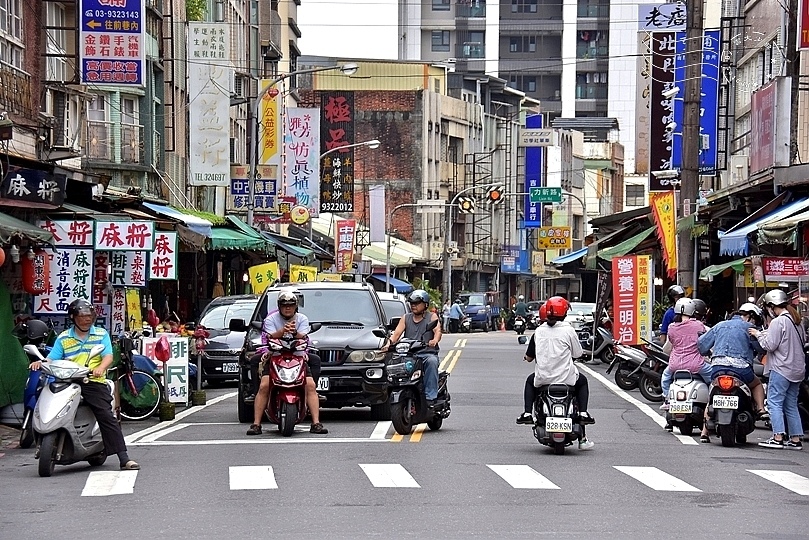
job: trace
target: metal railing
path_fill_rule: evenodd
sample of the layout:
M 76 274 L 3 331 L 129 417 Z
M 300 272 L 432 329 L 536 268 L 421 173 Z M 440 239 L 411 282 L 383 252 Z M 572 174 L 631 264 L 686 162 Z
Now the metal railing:
M 108 121 L 88 120 L 86 124 L 86 140 L 85 155 L 88 159 L 115 163 L 138 164 L 143 164 L 145 160 L 144 145 L 144 129 L 143 125 L 127 124 L 118 124 Z M 115 142 L 116 129 L 120 130 L 120 150 L 116 153 Z M 156 153 L 155 157 L 160 154 Z

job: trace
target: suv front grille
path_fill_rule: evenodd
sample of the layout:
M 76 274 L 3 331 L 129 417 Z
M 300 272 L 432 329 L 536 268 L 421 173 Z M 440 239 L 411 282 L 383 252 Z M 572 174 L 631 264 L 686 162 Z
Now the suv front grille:
M 343 351 L 339 350 L 320 350 L 319 355 L 321 359 L 321 365 L 333 365 L 341 363 L 342 359 L 342 355 Z

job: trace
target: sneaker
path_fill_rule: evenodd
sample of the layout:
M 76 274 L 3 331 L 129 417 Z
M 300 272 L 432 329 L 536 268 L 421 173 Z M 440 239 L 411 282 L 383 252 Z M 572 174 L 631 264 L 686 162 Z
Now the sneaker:
M 250 394 L 246 396 L 245 395 L 244 402 L 247 403 L 251 403 L 255 401 L 255 396 L 254 394 Z
M 671 423 L 667 422 L 664 427 L 665 431 L 669 432 L 673 432 L 673 427 Z
M 246 434 L 249 435 L 259 435 L 262 433 L 262 429 L 261 425 L 256 424 L 252 424 L 254 425 L 251 425 Z
M 784 449 L 785 445 L 783 440 L 776 440 L 773 436 L 766 441 L 758 443 L 758 446 L 770 448 Z
M 590 412 L 583 411 L 579 413 L 579 423 L 582 425 L 590 425 L 595 423 L 595 419 L 588 413 Z
M 664 401 L 659 408 L 660 410 L 664 411 L 668 411 L 670 407 L 668 401 Z
M 315 423 L 310 426 L 310 433 L 321 434 L 327 434 L 328 430 L 320 423 Z
M 516 423 L 519 424 L 533 424 L 534 422 L 534 418 L 533 420 L 532 414 L 524 412 L 517 418 Z
M 794 450 L 802 450 L 802 442 L 800 441 L 795 442 L 790 439 L 791 440 L 786 440 L 784 443 L 784 448 Z
M 594 447 L 594 443 L 586 438 L 584 438 L 579 441 L 578 446 L 579 450 L 588 450 L 593 448 Z

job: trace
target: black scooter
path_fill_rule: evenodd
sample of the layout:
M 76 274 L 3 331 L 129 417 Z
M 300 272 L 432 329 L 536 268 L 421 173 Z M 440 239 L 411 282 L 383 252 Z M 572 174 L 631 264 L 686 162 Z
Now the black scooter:
M 432 407 L 428 406 L 424 390 L 423 360 L 418 353 L 427 346 L 422 340 L 402 339 L 394 346 L 394 352 L 386 368 L 389 387 L 392 425 L 398 434 L 405 435 L 410 434 L 415 425 L 426 422 L 431 431 L 441 429 L 443 419 L 450 415 L 450 395 L 447 388 L 448 371 L 439 371 L 437 403 Z M 427 324 L 427 331 L 434 329 L 438 321 L 433 321 Z

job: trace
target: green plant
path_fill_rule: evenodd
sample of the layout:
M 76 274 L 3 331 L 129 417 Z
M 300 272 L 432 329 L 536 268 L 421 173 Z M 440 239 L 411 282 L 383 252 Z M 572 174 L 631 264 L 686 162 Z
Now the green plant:
M 653 308 L 653 329 L 658 329 L 662 321 L 663 317 L 665 313 L 669 307 L 669 303 L 665 302 L 655 302 Z
M 440 291 L 436 288 L 431 287 L 428 281 L 417 278 L 413 280 L 413 284 L 414 288 L 418 289 L 422 289 L 426 291 L 430 298 L 431 307 L 441 308 L 442 304 Z
M 207 11 L 207 0 L 186 0 L 186 17 L 188 21 L 202 21 Z

